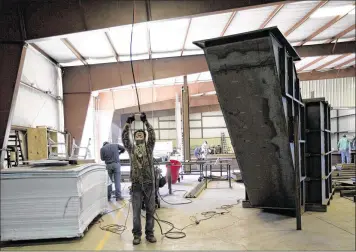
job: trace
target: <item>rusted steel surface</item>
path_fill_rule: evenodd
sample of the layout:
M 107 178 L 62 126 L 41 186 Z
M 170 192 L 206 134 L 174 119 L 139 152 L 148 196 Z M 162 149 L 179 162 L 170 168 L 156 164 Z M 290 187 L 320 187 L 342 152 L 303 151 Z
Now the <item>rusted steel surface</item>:
M 293 143 L 293 127 L 288 126 L 288 119 L 293 118 L 294 114 L 287 110 L 287 102 L 283 101 L 288 92 L 292 93 L 291 104 L 300 99 L 300 94 L 294 91 L 294 84 L 291 91 L 287 86 L 292 79 L 300 89 L 294 66 L 292 61 L 300 58 L 277 28 L 270 28 L 262 30 L 215 39 L 195 42 L 195 44 L 204 49 L 206 58 L 212 77 L 220 104 L 244 181 L 250 204 L 254 207 L 286 209 L 295 209 L 295 196 L 293 154 L 291 147 Z M 295 111 L 299 111 L 296 105 Z M 285 56 L 285 60 L 280 59 Z

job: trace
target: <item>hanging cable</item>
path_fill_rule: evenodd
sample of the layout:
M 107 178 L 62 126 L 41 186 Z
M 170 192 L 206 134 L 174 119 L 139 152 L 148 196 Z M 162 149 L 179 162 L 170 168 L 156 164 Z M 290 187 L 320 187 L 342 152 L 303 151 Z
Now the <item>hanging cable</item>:
M 140 105 L 138 92 L 136 82 L 134 70 L 133 66 L 132 55 L 133 33 L 135 18 L 135 0 L 133 2 L 132 23 L 131 33 L 130 46 L 130 62 L 131 68 L 133 79 L 134 84 L 136 92 L 138 107 L 139 112 L 141 112 L 141 110 Z

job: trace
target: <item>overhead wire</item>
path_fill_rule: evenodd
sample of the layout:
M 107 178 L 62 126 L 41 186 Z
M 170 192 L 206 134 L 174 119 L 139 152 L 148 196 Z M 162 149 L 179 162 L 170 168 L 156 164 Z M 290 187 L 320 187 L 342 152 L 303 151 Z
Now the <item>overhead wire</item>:
M 139 97 L 136 82 L 135 75 L 132 58 L 132 46 L 134 29 L 135 15 L 135 0 L 133 2 L 132 20 L 131 32 L 130 45 L 130 62 L 133 79 L 134 85 L 136 92 L 137 99 L 138 105 L 138 109 L 140 113 L 141 111 L 141 106 L 140 108 Z

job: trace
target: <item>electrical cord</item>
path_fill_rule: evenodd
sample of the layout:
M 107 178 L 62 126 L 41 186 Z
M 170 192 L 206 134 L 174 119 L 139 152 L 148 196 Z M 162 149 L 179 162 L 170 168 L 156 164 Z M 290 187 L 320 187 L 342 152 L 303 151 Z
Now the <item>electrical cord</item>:
M 171 195 L 168 194 L 163 196 L 158 192 L 158 194 L 162 200 L 163 201 L 168 204 L 171 205 L 182 205 L 189 204 L 193 202 L 191 199 L 185 199 L 188 201 L 184 202 L 180 202 L 172 203 L 168 202 L 163 198 Z M 173 192 L 183 191 L 186 193 L 183 195 L 183 199 L 187 193 L 187 191 L 185 190 L 174 190 Z
M 100 218 L 96 223 L 97 224 L 99 224 L 99 228 L 104 231 L 105 231 L 120 235 L 127 229 L 127 221 L 130 213 L 130 209 L 131 201 L 129 201 L 128 209 L 124 225 L 115 224 L 111 224 L 103 226 L 102 225 L 102 224 L 104 221 L 102 217 L 113 212 L 115 212 L 126 207 L 126 203 L 124 200 L 124 205 L 121 207 L 114 209 L 103 214 Z
M 193 222 L 187 225 L 182 228 L 177 228 L 173 223 L 166 220 L 161 220 L 157 214 L 158 213 L 155 213 L 156 217 L 155 216 L 153 217 L 156 221 L 158 224 L 160 229 L 161 235 L 169 239 L 181 239 L 186 237 L 186 233 L 182 231 L 189 227 L 198 225 L 203 221 L 205 221 L 213 218 L 214 217 L 224 215 L 230 213 L 232 208 L 240 203 L 241 199 L 237 199 L 237 203 L 229 205 L 223 205 L 215 209 L 224 210 L 222 211 L 211 211 L 203 212 L 200 214 L 204 217 L 200 219 L 194 216 L 190 216 L 189 219 Z M 169 226 L 171 228 L 167 231 L 163 233 L 163 227 L 162 229 L 161 223 L 163 223 Z M 146 217 L 142 214 L 140 215 L 144 218 Z

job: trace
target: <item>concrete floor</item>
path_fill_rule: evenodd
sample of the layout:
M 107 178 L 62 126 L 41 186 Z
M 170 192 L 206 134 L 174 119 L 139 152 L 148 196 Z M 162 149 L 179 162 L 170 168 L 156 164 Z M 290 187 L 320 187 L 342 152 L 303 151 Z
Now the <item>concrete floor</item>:
M 121 236 L 100 230 L 97 224 L 92 225 L 83 238 L 79 239 L 19 243 L 1 249 L 4 250 L 138 250 L 278 250 L 355 250 L 355 206 L 352 201 L 342 198 L 335 194 L 327 213 L 306 212 L 302 217 L 302 231 L 296 231 L 294 218 L 264 212 L 258 209 L 243 209 L 241 204 L 234 206 L 229 214 L 218 216 L 185 229 L 186 237 L 178 240 L 167 239 L 161 236 L 159 226 L 155 225 L 155 232 L 158 242 L 154 244 L 149 244 L 143 239 L 139 246 L 132 246 L 132 214 L 128 217 L 127 229 Z M 228 182 L 209 182 L 209 189 L 203 191 L 198 199 L 194 199 L 192 204 L 173 206 L 162 202 L 162 208 L 157 211 L 160 218 L 174 223 L 177 227 L 181 228 L 190 223 L 190 216 L 195 215 L 198 219 L 203 218 L 199 213 L 204 211 L 219 210 L 215 208 L 225 204 L 235 204 L 238 199 L 244 199 L 244 188 L 242 184 L 233 183 L 233 189 L 228 189 Z M 128 205 L 123 209 L 103 217 L 104 221 L 103 225 L 110 224 L 124 224 L 127 215 Z M 185 192 L 175 192 L 175 196 L 168 196 L 164 199 L 169 202 L 186 201 L 182 197 Z M 186 179 L 179 185 L 174 185 L 173 189 L 189 189 L 196 183 Z M 119 207 L 119 203 L 113 202 L 107 207 L 113 209 Z M 163 229 L 168 230 L 168 226 L 162 223 Z M 166 190 L 161 190 L 162 195 L 167 194 Z

